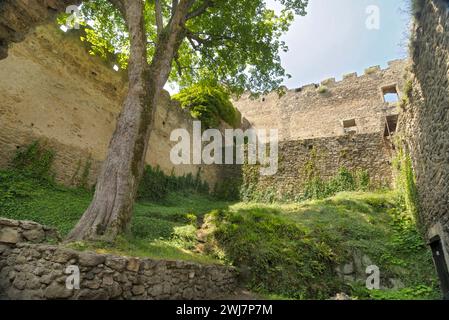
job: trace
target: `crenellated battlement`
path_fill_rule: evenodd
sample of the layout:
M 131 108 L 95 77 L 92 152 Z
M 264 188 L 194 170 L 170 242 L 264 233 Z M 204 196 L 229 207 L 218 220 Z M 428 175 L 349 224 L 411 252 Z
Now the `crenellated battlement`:
M 383 132 L 384 128 L 385 117 L 397 113 L 397 106 L 384 96 L 397 94 L 397 100 L 400 99 L 403 83 L 403 73 L 407 64 L 407 60 L 395 60 L 388 62 L 388 67 L 383 69 L 378 65 L 366 68 L 362 76 L 355 72 L 342 75 L 341 80 L 334 78 L 325 79 L 318 83 L 310 83 L 295 89 L 287 89 L 285 94 L 281 96 L 274 92 L 253 100 L 248 93 L 234 103 L 249 123 L 254 127 L 266 129 L 271 128 L 279 128 L 281 140 L 290 140 L 340 136 L 349 132 L 366 133 Z M 344 124 L 356 122 L 355 128 L 346 128 Z
M 360 75 L 356 72 L 347 73 L 342 75 L 341 80 L 337 81 L 335 77 L 322 80 L 319 84 L 313 83 L 306 84 L 300 87 L 292 90 L 298 92 L 306 91 L 312 89 L 318 89 L 321 85 L 330 88 L 336 86 L 342 85 L 346 85 L 359 79 L 369 76 L 373 77 L 377 76 L 381 76 L 385 73 L 390 71 L 393 68 L 401 68 L 406 62 L 406 60 L 397 59 L 388 62 L 388 67 L 383 69 L 382 69 L 380 65 L 373 66 L 366 68 L 363 75 Z

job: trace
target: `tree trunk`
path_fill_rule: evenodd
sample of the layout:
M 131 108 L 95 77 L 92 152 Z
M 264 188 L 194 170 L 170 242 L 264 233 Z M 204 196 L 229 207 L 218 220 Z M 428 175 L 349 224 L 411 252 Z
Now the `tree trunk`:
M 193 1 L 189 0 L 181 1 L 169 25 L 161 32 L 152 64 L 148 66 L 146 49 L 147 41 L 143 13 L 143 1 L 125 0 L 123 4 L 130 37 L 131 51 L 128 68 L 129 76 L 129 90 L 113 136 L 109 148 L 107 157 L 102 166 L 101 172 L 98 178 L 93 201 L 76 226 L 68 236 L 67 241 L 84 240 L 96 240 L 113 241 L 118 234 L 126 230 L 132 216 L 133 206 L 139 184 L 143 171 L 154 114 L 155 107 L 158 103 L 158 98 L 169 76 L 174 55 L 178 49 L 184 37 L 184 29 L 185 17 Z

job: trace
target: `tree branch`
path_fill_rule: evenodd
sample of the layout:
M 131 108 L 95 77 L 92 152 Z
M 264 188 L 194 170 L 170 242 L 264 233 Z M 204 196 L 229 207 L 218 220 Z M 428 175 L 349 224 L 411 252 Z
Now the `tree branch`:
M 186 37 L 189 39 L 194 40 L 198 43 L 201 44 L 205 44 L 206 41 L 198 35 L 188 30 L 186 30 Z
M 181 78 L 183 74 L 182 70 L 182 67 L 179 60 L 179 56 L 177 53 L 174 58 L 175 63 L 176 63 L 178 74 Z
M 123 0 L 109 0 L 110 3 L 117 8 L 122 15 L 125 20 L 126 18 L 126 13 L 125 6 Z
M 159 35 L 162 31 L 164 27 L 163 22 L 162 9 L 160 0 L 155 0 L 155 14 L 156 20 L 157 34 Z
M 174 14 L 178 5 L 178 0 L 172 0 L 172 9 L 171 7 L 172 16 Z
M 187 16 L 187 20 L 192 19 L 201 15 L 205 13 L 209 7 L 213 6 L 214 2 L 214 0 L 203 0 L 203 3 L 196 9 L 190 12 L 189 13 Z
M 166 82 L 171 71 L 172 63 L 185 37 L 185 27 L 186 17 L 193 4 L 195 3 L 195 0 L 179 0 L 175 11 L 172 15 L 163 32 L 166 36 L 159 36 L 158 39 L 150 67 L 150 71 L 148 75 L 150 83 L 152 83 L 157 90 L 161 89 Z

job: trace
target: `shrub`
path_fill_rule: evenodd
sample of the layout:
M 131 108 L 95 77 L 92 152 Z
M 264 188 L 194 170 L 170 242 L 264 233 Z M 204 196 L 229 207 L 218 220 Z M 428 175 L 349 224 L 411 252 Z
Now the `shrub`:
M 236 201 L 240 199 L 240 187 L 242 183 L 241 179 L 235 178 L 233 179 L 226 179 L 219 183 L 215 184 L 214 194 L 213 194 L 215 198 L 219 200 L 230 201 Z
M 326 87 L 327 86 L 321 85 L 317 88 L 317 92 L 321 94 L 327 93 L 328 92 L 328 88 Z
M 216 85 L 196 84 L 192 86 L 184 89 L 178 94 L 172 97 L 181 103 L 181 107 L 190 111 L 192 116 L 202 122 L 203 128 L 215 128 L 219 126 L 221 120 L 222 120 L 235 128 L 240 126 L 241 120 L 241 115 L 237 109 L 233 105 L 230 100 L 230 95 L 222 88 Z
M 336 280 L 332 275 L 333 255 L 330 249 L 326 244 L 317 242 L 307 236 L 305 229 L 291 221 L 282 217 L 275 211 L 271 212 L 255 208 L 248 210 L 242 210 L 238 212 L 218 211 L 211 213 L 217 227 L 214 237 L 218 244 L 225 252 L 227 257 L 236 265 L 245 271 L 247 285 L 253 290 L 265 293 L 274 293 L 293 298 L 303 299 L 312 298 L 328 298 L 337 287 Z
M 340 192 L 349 191 L 367 191 L 370 187 L 370 178 L 367 171 L 357 171 L 354 173 L 343 167 L 342 167 L 334 177 L 329 181 L 324 181 L 318 176 L 314 176 L 306 183 L 301 200 L 310 199 L 323 199 L 334 195 Z
M 209 194 L 209 187 L 206 183 L 201 181 L 200 172 L 194 178 L 192 174 L 177 177 L 172 173 L 170 176 L 165 174 L 159 167 L 154 168 L 148 165 L 145 169 L 138 191 L 138 199 L 150 201 L 161 201 L 165 199 L 170 192 L 180 191 L 187 192 L 196 192 L 202 194 Z

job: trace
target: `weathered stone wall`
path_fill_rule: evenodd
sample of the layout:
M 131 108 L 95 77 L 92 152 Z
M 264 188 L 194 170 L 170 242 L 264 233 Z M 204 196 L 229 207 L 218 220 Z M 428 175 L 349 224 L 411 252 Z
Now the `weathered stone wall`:
M 369 173 L 373 186 L 388 186 L 392 184 L 391 160 L 394 152 L 391 143 L 391 137 L 384 139 L 387 116 L 397 116 L 399 112 L 398 102 L 386 102 L 384 96 L 385 88 L 395 88 L 399 101 L 402 94 L 402 89 L 404 85 L 403 74 L 407 61 L 397 60 L 389 62 L 389 68 L 383 70 L 378 66 L 367 68 L 364 75 L 359 76 L 355 73 L 344 75 L 342 81 L 337 81 L 333 78 L 322 81 L 321 84 L 310 84 L 294 90 L 289 90 L 281 98 L 276 92 L 254 100 L 247 94 L 234 103 L 245 119 L 245 126 L 257 129 L 278 129 L 280 142 L 279 159 L 279 172 L 273 176 L 259 176 L 256 168 L 244 167 L 244 184 L 258 192 L 269 190 L 276 193 L 276 198 L 293 198 L 303 192 L 304 186 L 308 181 L 304 168 L 310 161 L 314 161 L 319 175 L 325 181 L 334 176 L 340 168 L 345 167 L 352 171 L 363 170 Z M 355 122 L 355 127 L 345 128 L 344 121 L 351 120 Z M 318 154 L 317 159 L 312 159 L 311 152 L 315 148 Z
M 409 102 L 402 113 L 400 126 L 406 147 L 412 158 L 419 198 L 420 212 L 421 221 L 424 225 L 428 239 L 439 235 L 446 248 L 446 256 L 449 265 L 449 104 L 449 2 L 445 0 L 418 0 L 416 4 L 415 18 L 411 43 L 411 54 L 412 62 L 408 75 L 411 85 L 411 90 L 408 95 Z
M 49 230 L 48 228 L 29 222 L 6 220 L 0 220 L 0 299 L 165 299 L 209 299 L 218 298 L 232 294 L 237 285 L 237 270 L 231 267 L 216 265 L 203 265 L 190 262 L 141 259 L 89 252 L 80 252 L 60 246 L 44 244 L 35 244 L 19 242 L 4 235 L 12 230 L 19 231 L 20 240 L 27 240 L 25 233 L 30 230 Z M 68 266 L 78 266 L 80 273 L 80 288 L 71 290 L 66 288 L 66 281 L 70 273 L 66 272 Z
M 344 120 L 354 119 L 357 126 L 357 133 L 371 133 L 383 131 L 385 126 L 385 116 L 399 113 L 396 103 L 385 103 L 382 88 L 390 86 L 397 86 L 397 91 L 400 95 L 403 84 L 402 74 L 406 62 L 402 60 L 397 60 L 389 63 L 389 68 L 382 70 L 378 66 L 367 69 L 365 75 L 359 76 L 355 73 L 345 75 L 341 81 L 337 81 L 333 78 L 325 80 L 320 85 L 316 84 L 307 85 L 299 89 L 289 90 L 280 99 L 277 93 L 272 93 L 253 101 L 247 94 L 237 101 L 235 101 L 235 105 L 252 127 L 259 129 L 279 129 L 280 140 L 298 140 L 346 135 L 343 125 Z
M 393 151 L 390 144 L 381 133 L 366 134 L 348 135 L 330 138 L 321 138 L 281 142 L 279 146 L 279 161 L 278 174 L 271 176 L 260 176 L 258 167 L 244 166 L 243 173 L 246 186 L 255 188 L 255 192 L 262 193 L 268 191 L 275 192 L 277 199 L 293 198 L 302 193 L 312 167 L 315 175 L 326 181 L 338 174 L 339 169 L 343 167 L 355 172 L 365 170 L 370 176 L 372 185 L 379 187 L 390 186 L 392 179 L 391 159 Z
M 111 64 L 88 54 L 76 31 L 66 34 L 53 24 L 38 27 L 21 42 L 10 47 L 8 59 L 0 60 L 0 167 L 8 166 L 17 149 L 37 139 L 44 139 L 48 145 L 56 151 L 54 169 L 57 180 L 67 185 L 72 185 L 78 182 L 86 167 L 91 167 L 87 183 L 94 184 L 102 162 L 105 157 L 127 89 L 127 76 L 125 71 L 115 72 Z M 176 176 L 191 173 L 195 176 L 200 169 L 202 178 L 212 187 L 220 180 L 220 170 L 213 166 L 185 165 L 173 165 L 170 160 L 170 151 L 175 142 L 170 142 L 170 132 L 176 128 L 185 128 L 191 133 L 193 120 L 188 112 L 182 110 L 176 102 L 170 100 L 169 94 L 165 92 L 156 111 L 155 126 L 150 138 L 150 146 L 146 158 L 147 164 L 158 165 L 168 174 L 173 171 Z
M 19 42 L 23 40 L 28 32 L 37 26 L 53 18 L 57 13 L 65 12 L 67 7 L 71 5 L 77 5 L 81 3 L 81 0 L 2 0 L 0 3 L 0 60 L 6 58 L 8 54 L 8 48 L 11 43 Z
M 53 241 L 59 241 L 60 238 L 56 230 L 52 228 L 44 226 L 32 221 L 18 221 L 9 219 L 1 218 L 0 216 L 0 243 L 13 245 L 20 242 L 28 242 L 39 243 Z

